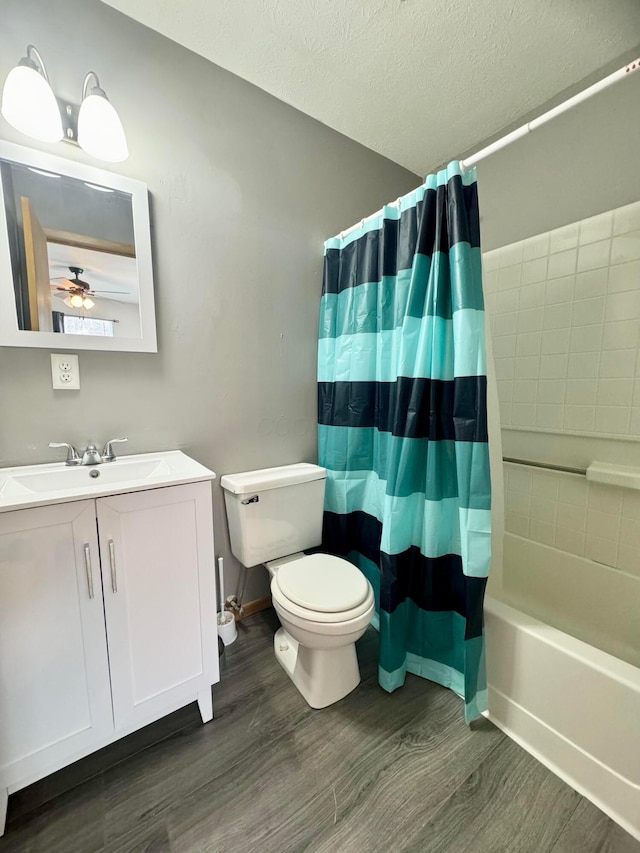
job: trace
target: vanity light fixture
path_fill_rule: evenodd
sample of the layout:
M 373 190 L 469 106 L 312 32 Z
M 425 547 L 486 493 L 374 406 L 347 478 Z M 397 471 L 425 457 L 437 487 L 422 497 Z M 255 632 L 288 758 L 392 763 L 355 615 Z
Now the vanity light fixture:
M 34 45 L 27 45 L 27 54 L 10 72 L 4 84 L 1 111 L 6 120 L 15 128 L 29 136 L 44 142 L 57 142 L 63 140 L 63 130 L 60 112 L 56 98 L 50 85 L 44 62 Z
M 82 101 L 80 108 L 56 97 L 50 85 L 44 62 L 34 45 L 28 45 L 27 54 L 10 72 L 4 84 L 1 112 L 5 119 L 18 130 L 35 139 L 45 142 L 57 142 L 62 140 L 79 145 L 91 156 L 110 162 L 121 162 L 127 159 L 129 153 L 125 134 L 120 118 L 101 87 L 96 72 L 90 71 L 85 77 L 82 89 Z
M 86 152 L 99 159 L 111 162 L 121 162 L 127 159 L 129 153 L 123 126 L 116 111 L 109 101 L 104 91 L 100 86 L 96 72 L 90 71 L 84 78 L 82 93 L 82 102 L 78 117 L 78 143 Z M 94 85 L 88 86 L 92 80 Z

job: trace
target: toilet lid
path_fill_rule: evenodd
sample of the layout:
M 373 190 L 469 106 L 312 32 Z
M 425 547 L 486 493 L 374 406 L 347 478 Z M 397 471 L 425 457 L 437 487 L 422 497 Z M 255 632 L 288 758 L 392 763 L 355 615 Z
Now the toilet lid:
M 280 566 L 277 575 L 277 583 L 281 591 L 287 599 L 304 608 L 324 612 L 338 612 L 352 609 L 363 603 L 368 594 L 368 583 L 363 574 L 350 563 L 343 559 L 325 554 L 313 554 Z

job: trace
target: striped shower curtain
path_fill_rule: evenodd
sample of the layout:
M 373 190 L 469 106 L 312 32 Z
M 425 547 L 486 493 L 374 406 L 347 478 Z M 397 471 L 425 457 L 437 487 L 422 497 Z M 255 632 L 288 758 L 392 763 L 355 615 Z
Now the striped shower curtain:
M 484 320 L 476 173 L 462 173 L 458 162 L 446 169 L 428 177 L 423 185 L 346 236 L 326 241 L 319 337 L 318 376 L 319 413 L 319 463 L 327 469 L 323 548 L 356 564 L 373 584 L 376 600 L 375 624 L 380 634 L 379 682 L 389 692 L 402 685 L 408 671 L 453 689 L 465 699 L 465 719 L 470 722 L 486 708 L 483 626 L 483 600 L 490 559 L 490 482 L 487 431 Z

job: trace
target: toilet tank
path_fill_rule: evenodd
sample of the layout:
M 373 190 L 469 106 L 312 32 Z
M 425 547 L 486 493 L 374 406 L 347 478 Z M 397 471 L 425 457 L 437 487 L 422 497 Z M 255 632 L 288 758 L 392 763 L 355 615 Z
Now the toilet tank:
M 244 566 L 250 567 L 321 545 L 326 469 L 313 464 L 299 463 L 291 465 L 226 475 L 221 478 L 221 485 L 224 490 L 232 553 Z

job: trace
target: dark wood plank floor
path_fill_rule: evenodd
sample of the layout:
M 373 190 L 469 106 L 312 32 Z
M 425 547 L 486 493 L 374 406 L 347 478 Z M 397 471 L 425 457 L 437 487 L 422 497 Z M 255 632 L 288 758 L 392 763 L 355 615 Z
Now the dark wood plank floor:
M 466 727 L 460 700 L 449 691 L 410 675 L 404 688 L 389 696 L 377 686 L 376 674 L 377 635 L 371 629 L 358 644 L 363 682 L 348 698 L 326 710 L 314 711 L 306 705 L 272 655 L 272 635 L 278 623 L 272 610 L 244 621 L 237 644 L 230 649 L 222 683 L 214 692 L 215 720 L 202 727 L 195 706 L 181 716 L 182 729 L 26 814 L 24 798 L 10 801 L 9 822 L 0 853 L 281 853 L 300 850 L 316 853 L 360 853 L 402 851 L 562 853 L 640 853 L 640 844 L 485 720 Z

